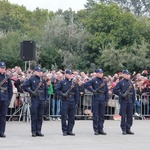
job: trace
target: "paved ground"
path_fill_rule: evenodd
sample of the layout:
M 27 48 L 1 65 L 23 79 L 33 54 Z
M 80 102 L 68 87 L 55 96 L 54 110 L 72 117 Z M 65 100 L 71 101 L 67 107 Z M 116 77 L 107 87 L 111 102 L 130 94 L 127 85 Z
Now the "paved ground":
M 120 125 L 120 121 L 106 120 L 105 123 L 105 130 L 108 134 L 105 136 L 101 135 L 95 136 L 93 133 L 92 126 L 92 122 L 91 120 L 87 120 L 81 121 L 77 120 L 74 129 L 75 134 L 76 132 L 76 136 L 65 136 L 67 137 L 62 136 L 61 130 L 60 121 L 44 121 L 43 126 L 43 130 L 42 130 L 45 135 L 44 137 L 31 137 L 30 128 L 30 123 L 14 121 L 7 122 L 6 135 L 8 136 L 5 138 L 0 138 L 0 150 L 55 150 L 135 150 L 150 150 L 150 121 L 148 120 L 135 120 L 132 129 L 135 133 L 135 135 L 123 135 L 121 134 Z

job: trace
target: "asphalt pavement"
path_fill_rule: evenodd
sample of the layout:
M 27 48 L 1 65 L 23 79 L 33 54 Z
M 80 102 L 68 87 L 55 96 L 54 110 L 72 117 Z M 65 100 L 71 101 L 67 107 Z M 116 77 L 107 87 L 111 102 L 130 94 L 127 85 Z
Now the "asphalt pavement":
M 62 136 L 61 127 L 61 121 L 44 121 L 43 124 L 42 133 L 46 136 L 42 137 L 31 137 L 30 123 L 25 122 L 21 121 L 22 122 L 16 121 L 7 121 L 6 132 L 6 138 L 0 138 L 0 150 L 150 150 L 150 120 L 134 120 L 134 123 L 132 127 L 132 131 L 136 134 L 134 135 L 122 135 L 120 127 L 120 121 L 106 120 L 104 126 L 104 131 L 107 132 L 107 135 L 94 135 L 92 124 L 92 120 L 76 120 L 76 125 L 75 123 L 74 130 L 75 136 Z

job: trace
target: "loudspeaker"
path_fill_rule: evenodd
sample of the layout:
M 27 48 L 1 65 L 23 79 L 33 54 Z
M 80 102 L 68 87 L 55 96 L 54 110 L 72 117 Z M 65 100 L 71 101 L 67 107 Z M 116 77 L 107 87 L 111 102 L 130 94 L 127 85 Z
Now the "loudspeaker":
M 36 54 L 35 47 L 36 49 L 35 45 L 36 46 L 34 41 L 23 41 L 22 43 L 21 41 L 20 48 L 20 56 L 21 60 L 25 61 L 34 60 L 35 60 L 36 56 L 35 58 Z

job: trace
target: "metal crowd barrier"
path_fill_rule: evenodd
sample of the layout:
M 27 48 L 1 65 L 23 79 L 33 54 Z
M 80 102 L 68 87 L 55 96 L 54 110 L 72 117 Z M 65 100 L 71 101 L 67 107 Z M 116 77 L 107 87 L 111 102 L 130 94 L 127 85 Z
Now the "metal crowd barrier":
M 8 110 L 7 116 L 8 120 L 9 121 L 13 121 L 11 120 L 16 121 L 25 121 L 29 122 L 31 120 L 30 109 L 30 94 L 26 92 L 22 93 L 18 93 L 17 98 L 18 96 L 18 98 L 14 100 L 12 99 L 11 105 L 9 105 Z
M 146 94 L 148 93 L 143 93 L 140 98 L 139 100 L 140 108 L 139 112 L 144 118 L 145 119 L 150 117 L 150 95 Z
M 92 98 L 93 94 L 91 93 L 87 93 L 80 96 L 80 100 L 78 106 L 78 108 L 76 110 L 76 119 L 92 119 Z M 148 118 L 146 117 L 150 117 L 149 104 L 150 103 L 147 103 L 143 105 L 143 99 L 144 99 L 148 97 L 149 100 L 149 96 L 147 95 L 143 95 L 141 96 L 137 94 L 136 97 L 135 107 L 133 112 L 134 116 L 135 117 L 142 120 Z M 119 102 L 119 98 L 118 96 L 113 94 L 109 96 L 109 102 L 107 104 L 105 113 L 106 119 L 109 119 L 120 120 L 119 112 L 120 106 Z M 50 98 L 48 104 L 49 104 L 48 109 L 49 114 L 47 114 L 48 118 L 51 119 L 56 118 L 56 119 L 60 117 L 62 115 L 54 113 L 53 115 L 52 110 L 53 106 L 52 108 L 53 103 L 52 102 L 52 98 Z M 56 101 L 60 98 L 58 97 L 53 101 Z M 55 112 L 57 112 L 57 107 L 55 107 Z M 59 101 L 60 103 L 60 107 L 61 107 L 61 101 Z M 60 113 L 60 110 L 59 111 Z
M 17 120 L 21 121 L 21 120 L 29 122 L 31 118 L 30 117 L 30 95 L 27 93 L 24 93 L 20 94 L 22 98 L 22 104 L 18 106 L 14 106 L 14 108 L 9 108 L 9 110 L 7 116 L 8 118 L 9 116 L 9 120 L 15 120 L 15 118 L 19 118 Z M 61 114 L 61 101 L 59 96 L 53 95 L 49 95 L 49 99 L 46 101 L 44 117 L 45 120 L 60 120 Z M 90 93 L 86 93 L 80 96 L 78 107 L 76 110 L 76 119 L 92 119 L 92 98 L 93 94 L 89 92 Z M 134 116 L 140 119 L 145 119 L 150 117 L 150 95 L 144 94 L 141 95 L 141 96 L 137 94 L 136 97 L 135 107 L 133 112 Z M 109 96 L 109 100 L 107 104 L 105 113 L 106 119 L 109 119 L 120 120 L 119 111 L 120 107 L 119 100 L 118 96 L 113 94 Z

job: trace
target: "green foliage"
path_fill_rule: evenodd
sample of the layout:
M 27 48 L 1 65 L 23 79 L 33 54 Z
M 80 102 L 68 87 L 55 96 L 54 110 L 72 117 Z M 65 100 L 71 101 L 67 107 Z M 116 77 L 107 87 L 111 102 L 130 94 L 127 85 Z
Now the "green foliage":
M 46 45 L 50 45 L 54 52 L 51 53 L 51 55 L 57 54 L 59 58 L 59 62 L 58 60 L 53 61 L 53 66 L 55 62 L 55 65 L 56 63 L 58 67 L 65 68 L 79 69 L 80 66 L 78 65 L 80 60 L 81 59 L 82 59 L 81 53 L 82 54 L 84 50 L 84 42 L 87 37 L 88 39 L 88 35 L 84 29 L 80 29 L 79 26 L 74 23 L 74 12 L 70 11 L 70 14 L 67 15 L 71 17 L 69 17 L 66 23 L 66 17 L 65 19 L 64 15 L 55 15 L 52 19 L 48 19 L 45 27 L 45 31 L 43 34 L 43 46 L 46 47 L 48 46 Z M 43 49 L 42 53 L 44 53 L 45 49 Z M 56 58 L 54 55 L 52 58 Z M 50 68 L 50 63 L 49 66 Z
M 0 0 L 0 55 L 1 61 L 5 61 L 8 67 L 13 67 L 17 64 L 24 68 L 24 62 L 20 60 L 20 42 L 27 40 L 32 40 L 36 42 L 37 60 L 30 63 L 33 67 L 37 64 L 39 64 L 43 67 L 49 69 L 63 69 L 67 68 L 80 70 L 88 72 L 92 72 L 97 68 L 103 68 L 108 75 L 122 70 L 123 69 L 127 69 L 138 72 L 144 69 L 150 69 L 150 21 L 148 15 L 149 1 L 138 1 L 113 0 L 114 3 L 108 0 L 88 0 L 84 10 L 81 10 L 76 13 L 71 9 L 63 11 L 60 9 L 54 13 L 55 12 L 50 12 L 46 9 L 37 8 L 33 11 L 26 10 L 26 7 L 12 4 L 7 0 Z M 139 8 L 143 5 L 143 9 L 137 10 L 136 3 Z M 131 7 L 125 7 L 129 5 L 127 4 L 131 4 Z M 142 16 L 145 12 L 147 16 Z
M 116 48 L 120 48 L 127 45 L 131 45 L 133 44 L 135 39 L 139 39 L 137 34 L 135 34 L 135 25 L 136 21 L 135 17 L 131 14 L 127 12 L 126 13 L 122 12 L 120 8 L 115 4 L 110 4 L 110 6 L 106 6 L 105 4 L 96 4 L 92 12 L 87 20 L 87 22 L 86 26 L 89 32 L 92 34 L 91 41 L 94 49 L 101 49 L 106 46 L 110 43 L 113 42 L 116 46 Z
M 139 16 L 146 15 L 150 15 L 150 10 L 149 12 L 150 8 L 150 1 L 148 0 L 99 0 L 100 3 L 103 3 L 101 2 L 108 4 L 112 3 L 113 2 L 117 3 L 123 10 L 127 10 L 133 13 L 134 15 Z
M 20 38 L 20 34 L 16 32 L 11 32 L 13 33 L 9 33 L 6 35 L 1 35 L 0 40 L 0 58 L 1 58 L 0 60 L 3 61 L 7 62 L 7 66 L 10 67 L 14 67 L 14 66 L 19 64 L 22 68 L 23 66 L 23 61 L 22 63 L 19 57 L 20 57 L 20 44 L 19 44 L 21 39 Z
M 110 73 L 114 73 L 116 72 L 124 69 L 128 69 L 132 72 L 134 71 L 138 72 L 143 70 L 145 67 L 145 69 L 149 69 L 150 67 L 150 58 L 148 54 L 149 51 L 148 46 L 150 46 L 146 43 L 144 42 L 140 45 L 136 43 L 135 43 L 130 47 L 126 47 L 122 49 L 118 50 L 116 50 L 113 46 L 113 45 L 108 46 L 108 48 L 104 49 L 101 56 L 99 56 L 99 57 L 96 61 L 99 65 L 99 63 L 102 64 L 103 68 L 107 68 L 107 73 L 112 72 Z
M 0 2 L 0 30 L 4 32 L 5 33 L 7 33 L 9 31 L 15 31 L 23 28 L 27 21 L 27 18 L 25 17 L 26 11 L 25 7 L 21 6 L 21 7 L 17 5 L 11 5 L 7 0 L 3 0 L 1 1 Z

